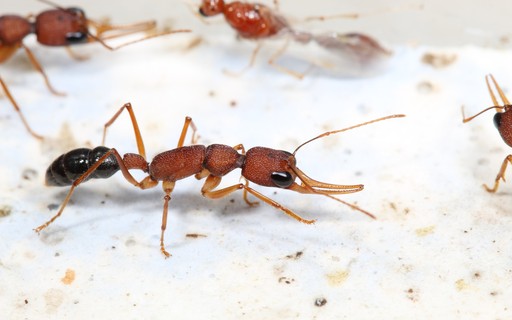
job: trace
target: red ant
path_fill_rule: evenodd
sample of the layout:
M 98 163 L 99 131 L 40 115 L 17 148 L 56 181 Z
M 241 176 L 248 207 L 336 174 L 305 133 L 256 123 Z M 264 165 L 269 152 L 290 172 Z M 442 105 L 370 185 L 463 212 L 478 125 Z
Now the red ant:
M 486 78 L 487 87 L 494 105 L 494 106 L 486 108 L 475 115 L 468 118 L 465 118 L 463 109 L 462 108 L 463 123 L 469 122 L 476 117 L 485 112 L 492 109 L 496 109 L 497 112 L 494 116 L 493 121 L 502 138 L 506 144 L 512 147 L 512 114 L 511 110 L 512 106 L 506 97 L 504 93 L 492 75 L 488 75 Z M 508 163 L 512 161 L 512 155 L 508 155 L 504 160 L 498 173 L 495 180 L 494 187 L 490 189 L 486 184 L 482 184 L 486 191 L 493 193 L 497 191 L 501 179 L 505 182 L 505 176 L 504 176 Z M 499 103 L 489 83 L 489 78 L 491 79 L 503 103 L 502 107 Z
M 201 190 L 204 197 L 215 199 L 224 197 L 238 190 L 243 190 L 243 198 L 248 205 L 252 206 L 258 204 L 247 199 L 249 193 L 264 202 L 280 210 L 300 222 L 310 224 L 316 221 L 305 219 L 289 209 L 249 187 L 249 182 L 268 187 L 277 187 L 305 194 L 317 194 L 327 196 L 375 219 L 375 216 L 353 204 L 348 203 L 331 195 L 359 192 L 363 189 L 363 185 L 338 185 L 316 181 L 297 168 L 295 154 L 303 146 L 317 139 L 379 121 L 403 116 L 405 115 L 393 115 L 358 124 L 344 129 L 326 132 L 307 141 L 298 146 L 293 153 L 264 147 L 254 147 L 246 151 L 243 145 L 239 144 L 233 147 L 220 144 L 207 145 L 194 145 L 196 128 L 190 117 L 186 117 L 178 143 L 177 148 L 157 154 L 151 162 L 147 162 L 143 140 L 131 105 L 127 103 L 105 124 L 103 138 L 104 143 L 107 129 L 124 110 L 128 111 L 132 122 L 139 154 L 127 153 L 122 157 L 116 149 L 100 146 L 93 149 L 82 148 L 73 150 L 57 158 L 48 168 L 46 174 L 46 186 L 71 186 L 69 191 L 58 212 L 48 221 L 35 229 L 38 233 L 57 219 L 63 212 L 77 186 L 91 178 L 108 178 L 120 170 L 127 181 L 140 189 L 154 188 L 161 180 L 165 195 L 164 200 L 160 242 L 160 251 L 167 257 L 171 256 L 164 248 L 164 232 L 166 228 L 168 208 L 175 182 L 193 175 L 198 179 L 207 178 Z M 216 190 L 223 176 L 237 168 L 241 168 L 241 174 L 246 182 Z M 141 170 L 149 175 L 139 182 L 129 173 L 131 169 Z M 189 126 L 192 126 L 192 146 L 183 146 Z M 294 182 L 298 177 L 300 184 Z
M 208 17 L 222 14 L 231 27 L 236 30 L 238 36 L 246 39 L 257 40 L 288 36 L 295 41 L 304 44 L 313 42 L 330 51 L 349 57 L 361 65 L 377 60 L 384 56 L 389 56 L 390 52 L 385 49 L 375 40 L 369 36 L 359 33 L 338 34 L 334 32 L 316 35 L 306 32 L 294 30 L 283 16 L 277 14 L 270 8 L 262 4 L 236 1 L 226 4 L 224 0 L 203 0 L 198 12 L 204 17 Z M 304 76 L 280 66 L 275 63 L 276 59 L 284 52 L 286 45 L 269 59 L 268 63 L 276 68 L 299 78 Z M 253 65 L 256 55 L 261 47 L 259 43 L 253 52 L 249 66 Z M 348 14 L 344 17 L 355 18 L 359 15 Z M 320 21 L 326 17 L 319 17 Z
M 86 43 L 97 42 L 109 50 L 113 51 L 128 45 L 148 39 L 167 34 L 181 32 L 188 32 L 188 30 L 177 30 L 151 35 L 113 47 L 103 41 L 139 32 L 151 31 L 157 24 L 153 21 L 149 21 L 127 25 L 112 25 L 108 23 L 96 22 L 87 18 L 83 10 L 78 8 L 63 8 L 47 0 L 38 0 L 54 7 L 54 9 L 43 11 L 34 17 L 30 16 L 26 18 L 16 15 L 6 15 L 0 16 L 0 63 L 3 63 L 13 56 L 19 48 L 23 48 L 34 68 L 42 75 L 49 90 L 56 95 L 64 95 L 54 89 L 42 67 L 30 49 L 23 43 L 23 39 L 30 34 L 35 34 L 39 44 L 47 46 L 65 46 L 72 57 L 79 59 L 81 58 L 70 51 L 69 46 Z M 19 115 L 28 132 L 37 139 L 43 138 L 34 132 L 29 125 L 5 83 L 0 76 L 0 83 L 7 97 Z M 91 33 L 89 27 L 95 28 L 95 34 Z

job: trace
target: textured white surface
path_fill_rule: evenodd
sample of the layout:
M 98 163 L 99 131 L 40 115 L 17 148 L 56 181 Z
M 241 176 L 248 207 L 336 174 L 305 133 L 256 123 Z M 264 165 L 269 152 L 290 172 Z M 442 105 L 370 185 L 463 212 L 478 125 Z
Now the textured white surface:
M 110 54 L 97 45 L 83 48 L 92 58 L 80 63 L 69 58 L 64 50 L 37 47 L 30 41 L 55 87 L 68 93 L 65 98 L 52 96 L 21 54 L 2 66 L 2 75 L 36 131 L 50 138 L 41 143 L 28 136 L 6 99 L 1 97 L 0 126 L 2 133 L 0 171 L 0 206 L 11 211 L 0 220 L 0 303 L 4 319 L 65 318 L 161 318 L 269 319 L 482 318 L 503 319 L 511 317 L 511 184 L 504 183 L 497 194 L 487 194 L 479 185 L 492 182 L 508 150 L 491 123 L 491 112 L 467 124 L 461 124 L 460 105 L 471 115 L 490 105 L 483 75 L 492 72 L 505 90 L 512 84 L 511 51 L 464 46 L 448 48 L 393 46 L 394 55 L 386 71 L 374 77 L 359 79 L 335 78 L 316 73 L 299 82 L 265 64 L 265 51 L 254 67 L 241 77 L 225 76 L 222 69 L 239 70 L 246 64 L 253 45 L 235 40 L 230 29 L 222 28 L 222 35 L 207 35 L 204 42 L 191 50 L 184 50 L 192 35 L 162 38 Z M 342 197 L 379 216 L 376 222 L 328 198 L 254 186 L 258 190 L 308 218 L 319 219 L 315 226 L 302 225 L 269 206 L 247 207 L 239 193 L 217 201 L 204 199 L 200 194 L 201 183 L 192 178 L 177 183 L 170 208 L 166 244 L 173 257 L 165 261 L 158 250 L 163 194 L 160 187 L 144 191 L 133 188 L 119 174 L 108 180 L 90 181 L 78 188 L 62 217 L 38 237 L 32 230 L 56 212 L 47 208 L 60 203 L 68 190 L 42 186 L 46 167 L 60 154 L 78 146 L 94 146 L 100 143 L 103 124 L 128 100 L 134 105 L 149 157 L 175 146 L 186 114 L 192 116 L 199 129 L 200 143 L 274 147 L 287 150 L 325 130 L 340 128 L 389 114 L 405 113 L 408 117 L 375 124 L 318 141 L 297 152 L 298 166 L 313 178 L 334 183 L 365 183 L 365 191 Z M 123 116 L 110 131 L 106 143 L 124 153 L 137 151 L 128 117 Z M 439 70 L 421 61 L 425 53 L 457 56 L 455 62 Z M 238 181 L 239 171 L 227 176 L 225 186 Z M 328 301 L 322 308 L 314 305 L 319 297 Z M 186 237 L 190 232 L 207 235 L 196 239 Z

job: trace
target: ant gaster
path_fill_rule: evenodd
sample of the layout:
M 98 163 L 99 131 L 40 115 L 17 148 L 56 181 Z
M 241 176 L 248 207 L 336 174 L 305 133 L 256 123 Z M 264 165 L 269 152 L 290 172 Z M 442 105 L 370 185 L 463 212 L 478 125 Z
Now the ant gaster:
M 276 13 L 266 5 L 236 1 L 227 3 L 223 0 L 203 0 L 198 12 L 203 16 L 208 17 L 218 15 L 223 15 L 232 28 L 236 30 L 238 36 L 247 39 L 256 40 L 280 37 L 288 37 L 297 42 L 304 44 L 314 42 L 325 49 L 345 57 L 349 58 L 362 66 L 377 61 L 381 58 L 389 56 L 390 52 L 382 47 L 376 40 L 367 35 L 359 33 L 351 33 L 341 34 L 333 32 L 315 35 L 311 33 L 293 29 L 284 17 Z M 303 75 L 278 65 L 274 61 L 285 51 L 286 45 L 269 59 L 268 63 L 280 70 L 299 78 L 303 78 Z M 261 47 L 260 42 L 252 54 L 249 66 L 253 64 L 256 56 Z M 350 18 L 357 18 L 358 14 L 341 15 Z M 323 20 L 324 16 L 315 19 Z
M 80 59 L 82 58 L 69 50 L 69 46 L 86 43 L 97 42 L 109 50 L 113 51 L 130 44 L 171 33 L 182 32 L 188 32 L 188 30 L 175 30 L 146 36 L 140 39 L 127 42 L 115 47 L 110 46 L 103 41 L 135 33 L 153 30 L 156 26 L 155 21 L 148 21 L 126 25 L 112 25 L 108 23 L 94 21 L 87 18 L 84 11 L 78 8 L 63 8 L 46 0 L 38 0 L 54 7 L 54 9 L 44 11 L 35 16 L 23 17 L 16 15 L 0 15 L 0 64 L 6 61 L 17 52 L 18 48 L 23 48 L 34 68 L 42 75 L 49 90 L 56 95 L 64 95 L 54 89 L 42 67 L 32 52 L 23 42 L 24 38 L 30 34 L 36 34 L 38 44 L 48 46 L 65 46 L 72 57 Z M 43 139 L 33 131 L 26 120 L 13 96 L 0 76 L 0 83 L 7 97 L 19 115 L 24 125 L 30 134 L 36 138 Z M 95 34 L 91 33 L 90 27 L 94 28 Z
M 483 110 L 473 116 L 466 118 L 464 115 L 464 111 L 462 108 L 463 123 L 469 122 L 476 117 L 485 112 L 492 109 L 496 110 L 493 120 L 496 127 L 505 143 L 511 147 L 512 147 L 512 106 L 502 90 L 492 75 L 488 75 L 486 78 L 487 87 L 494 105 Z M 488 187 L 485 183 L 483 186 L 487 191 L 493 193 L 497 191 L 500 180 L 505 181 L 505 173 L 508 163 L 512 163 L 512 155 L 508 155 L 504 160 L 496 177 L 493 188 Z M 491 79 L 504 105 L 500 105 L 493 91 L 489 82 L 489 79 Z
M 127 110 L 132 121 L 139 154 L 128 153 L 122 157 L 116 149 L 102 146 L 92 149 L 82 148 L 73 150 L 57 158 L 48 168 L 46 174 L 46 184 L 50 186 L 72 186 L 58 211 L 50 220 L 35 229 L 39 233 L 59 217 L 68 203 L 76 187 L 87 180 L 95 178 L 107 178 L 120 170 L 127 181 L 141 189 L 153 188 L 161 181 L 165 193 L 162 220 L 160 242 L 160 250 L 167 257 L 171 256 L 164 247 L 164 232 L 166 228 L 169 203 L 176 181 L 192 176 L 198 179 L 207 178 L 201 190 L 203 196 L 213 199 L 222 198 L 238 190 L 243 190 L 243 198 L 248 205 L 258 204 L 248 199 L 248 192 L 262 201 L 280 210 L 300 222 L 312 225 L 315 221 L 306 219 L 248 186 L 249 182 L 268 187 L 277 187 L 305 194 L 317 194 L 329 197 L 369 216 L 375 218 L 372 214 L 354 205 L 332 196 L 334 194 L 344 194 L 357 192 L 363 190 L 363 185 L 340 185 L 321 182 L 310 178 L 296 166 L 295 154 L 303 146 L 317 139 L 379 121 L 404 116 L 402 115 L 393 115 L 377 119 L 339 130 L 326 132 L 301 144 L 293 153 L 264 147 L 253 147 L 246 151 L 242 143 L 232 147 L 227 145 L 215 144 L 207 146 L 194 144 L 196 128 L 190 117 L 186 117 L 177 148 L 157 154 L 150 163 L 146 159 L 145 148 L 131 104 L 127 103 L 105 124 L 103 138 L 104 145 L 107 128 L 116 120 L 123 110 Z M 239 167 L 246 182 L 216 190 L 223 176 Z M 134 168 L 149 174 L 139 182 L 129 173 Z M 184 147 L 184 142 L 189 127 L 192 127 L 192 145 Z M 300 179 L 300 184 L 296 183 L 296 179 Z

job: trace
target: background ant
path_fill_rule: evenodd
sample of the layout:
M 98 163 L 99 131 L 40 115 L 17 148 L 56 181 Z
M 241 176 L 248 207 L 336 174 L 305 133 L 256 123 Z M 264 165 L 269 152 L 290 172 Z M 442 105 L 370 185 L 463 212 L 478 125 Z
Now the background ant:
M 130 41 L 114 47 L 109 45 L 104 41 L 139 32 L 146 32 L 154 29 L 157 24 L 153 21 L 147 21 L 125 25 L 112 25 L 106 22 L 98 22 L 88 19 L 81 8 L 63 8 L 47 0 L 38 0 L 55 8 L 44 11 L 35 16 L 31 15 L 27 18 L 16 15 L 0 15 L 0 63 L 4 63 L 17 52 L 19 48 L 23 48 L 34 68 L 42 75 L 49 90 L 56 95 L 65 95 L 53 88 L 42 67 L 33 53 L 23 42 L 24 38 L 30 34 L 36 34 L 37 42 L 42 45 L 56 47 L 66 47 L 73 58 L 78 59 L 83 59 L 68 48 L 71 46 L 88 43 L 97 42 L 109 50 L 113 51 L 128 45 L 148 39 L 168 34 L 182 32 L 188 32 L 188 30 L 177 30 L 164 32 L 151 35 L 147 35 L 140 39 Z M 0 84 L 7 97 L 19 115 L 28 132 L 37 139 L 43 138 L 34 132 L 26 120 L 19 106 L 0 76 Z M 96 32 L 90 31 L 91 26 Z
M 321 47 L 340 56 L 340 59 L 346 58 L 362 66 L 370 64 L 390 55 L 389 51 L 385 49 L 372 37 L 359 33 L 347 33 L 343 34 L 332 32 L 315 35 L 309 32 L 294 30 L 286 19 L 267 6 L 262 4 L 236 1 L 227 4 L 224 0 L 203 0 L 198 11 L 204 17 L 223 15 L 232 28 L 236 30 L 237 34 L 240 38 L 255 40 L 281 38 L 290 39 L 302 44 L 316 43 Z M 269 64 L 284 72 L 299 78 L 304 75 L 278 65 L 276 61 L 284 52 L 288 44 L 288 42 L 268 60 Z M 261 41 L 254 50 L 250 60 L 249 66 L 253 65 L 255 58 L 261 47 Z M 353 18 L 359 17 L 353 14 L 342 16 Z M 316 19 L 322 20 L 322 16 Z
M 462 108 L 463 123 L 469 122 L 476 117 L 485 112 L 492 109 L 496 109 L 497 112 L 493 118 L 494 123 L 505 143 L 512 147 L 512 115 L 511 108 L 512 106 L 508 100 L 500 87 L 492 75 L 486 75 L 486 81 L 487 87 L 494 105 L 494 106 L 486 108 L 475 115 L 467 118 L 464 115 L 464 111 Z M 508 163 L 512 161 L 512 155 L 508 155 L 504 160 L 498 173 L 495 179 L 495 182 L 493 188 L 489 188 L 485 183 L 483 186 L 487 191 L 493 193 L 497 191 L 501 179 L 505 182 L 505 176 L 504 176 Z M 499 103 L 489 83 L 489 78 L 491 79 L 503 103 L 502 107 Z
M 375 219 L 375 216 L 367 211 L 333 196 L 333 194 L 344 194 L 362 191 L 364 185 L 340 185 L 321 182 L 310 178 L 296 166 L 295 154 L 303 146 L 320 138 L 391 118 L 404 117 L 400 114 L 380 118 L 342 129 L 323 133 L 299 145 L 293 153 L 264 147 L 254 147 L 246 150 L 241 143 L 233 147 L 221 144 L 203 145 L 196 145 L 196 128 L 190 117 L 186 117 L 177 146 L 177 148 L 157 154 L 151 162 L 147 161 L 143 140 L 131 104 L 126 102 L 105 125 L 102 144 L 104 145 L 107 128 L 116 120 L 123 110 L 127 110 L 132 122 L 138 150 L 138 154 L 128 153 L 123 156 L 114 148 L 100 146 L 93 149 L 83 148 L 75 149 L 58 157 L 48 168 L 46 174 L 46 186 L 72 186 L 58 211 L 50 220 L 34 229 L 39 233 L 59 217 L 64 210 L 77 186 L 90 179 L 108 178 L 120 170 L 127 181 L 141 189 L 153 188 L 161 181 L 165 193 L 162 220 L 160 242 L 160 251 L 167 257 L 171 256 L 165 249 L 164 240 L 169 202 L 176 181 L 192 176 L 198 179 L 207 178 L 201 190 L 203 196 L 213 199 L 222 198 L 238 190 L 243 190 L 244 201 L 251 206 L 258 204 L 248 199 L 248 192 L 262 201 L 280 210 L 300 222 L 310 225 L 316 221 L 306 219 L 250 187 L 249 182 L 264 186 L 286 189 L 305 194 L 316 194 L 323 195 L 342 203 Z M 241 168 L 241 174 L 246 182 L 216 190 L 225 175 L 237 168 Z M 148 175 L 139 182 L 130 173 L 131 168 L 141 170 Z M 184 142 L 189 127 L 192 127 L 192 145 L 184 147 Z M 300 184 L 296 183 L 296 179 L 300 179 Z

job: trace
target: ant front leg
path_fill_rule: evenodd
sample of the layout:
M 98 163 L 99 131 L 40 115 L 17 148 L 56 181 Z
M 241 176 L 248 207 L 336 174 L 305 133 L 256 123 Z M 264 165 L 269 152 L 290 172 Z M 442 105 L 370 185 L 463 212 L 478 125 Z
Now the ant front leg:
M 0 84 L 4 91 L 6 96 L 9 100 L 18 114 L 23 124 L 27 130 L 31 135 L 37 139 L 42 140 L 44 140 L 42 136 L 35 133 L 29 125 L 20 108 L 12 95 L 9 90 L 7 86 L 4 82 L 0 76 Z
M 508 163 L 512 163 L 512 155 L 508 155 L 504 160 L 501 167 L 499 172 L 496 177 L 493 189 L 489 188 L 485 183 L 483 186 L 486 190 L 487 191 L 491 193 L 495 193 L 497 190 L 499 185 L 500 179 L 504 181 L 505 183 L 505 173 Z
M 89 57 L 88 55 L 82 55 L 75 52 L 70 46 L 66 46 L 65 48 L 69 56 L 74 59 L 78 61 L 84 61 L 90 58 Z
M 227 196 L 232 193 L 238 190 L 242 189 L 246 192 L 250 193 L 254 196 L 268 204 L 282 211 L 291 217 L 300 222 L 307 224 L 313 224 L 316 220 L 311 220 L 305 219 L 300 216 L 291 210 L 283 206 L 277 202 L 267 197 L 253 189 L 248 186 L 248 183 L 244 184 L 240 183 L 232 186 L 217 190 L 213 190 L 220 184 L 222 178 L 217 176 L 209 175 L 206 180 L 201 190 L 202 194 L 206 197 L 212 199 L 218 199 Z
M 24 48 L 24 49 L 30 61 L 35 69 L 42 75 L 45 82 L 49 90 L 55 95 L 61 96 L 65 96 L 67 94 L 58 91 L 54 89 L 50 82 L 48 77 L 44 71 L 42 67 L 38 61 L 35 56 L 28 47 L 23 44 L 20 45 Z

